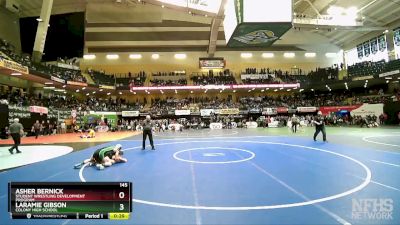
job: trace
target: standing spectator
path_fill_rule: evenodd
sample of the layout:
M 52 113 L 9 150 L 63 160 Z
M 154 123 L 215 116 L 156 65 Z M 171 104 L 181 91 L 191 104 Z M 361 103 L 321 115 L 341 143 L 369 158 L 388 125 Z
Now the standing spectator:
M 40 124 L 39 120 L 36 120 L 36 121 L 33 126 L 34 133 L 35 135 L 35 139 L 37 139 L 40 133 L 41 124 Z
M 21 137 L 24 133 L 22 124 L 20 123 L 18 118 L 16 118 L 15 120 L 14 118 L 14 123 L 10 125 L 10 126 L 9 130 L 14 142 L 14 144 L 9 150 L 10 154 L 14 154 L 13 151 L 15 149 L 16 149 L 16 153 L 21 153 L 21 152 L 18 148 L 19 144 L 20 146 Z

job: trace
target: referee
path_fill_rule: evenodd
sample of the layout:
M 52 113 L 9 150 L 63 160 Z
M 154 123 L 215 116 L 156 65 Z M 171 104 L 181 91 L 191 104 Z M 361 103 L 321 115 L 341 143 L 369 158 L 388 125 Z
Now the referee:
M 152 150 L 155 150 L 153 140 L 152 131 L 153 123 L 152 123 L 150 115 L 147 115 L 145 120 L 144 120 L 142 125 L 143 129 L 143 135 L 142 150 L 145 150 L 145 143 L 147 136 L 149 137 L 151 148 L 152 146 Z
M 313 139 L 316 141 L 316 138 L 321 131 L 323 135 L 323 141 L 326 142 L 326 135 L 324 119 L 322 116 L 322 115 L 321 111 L 319 111 L 317 116 L 314 120 L 313 122 L 314 122 L 316 128 Z
M 14 144 L 9 150 L 10 154 L 14 154 L 12 150 L 16 149 L 16 153 L 20 153 L 22 152 L 18 149 L 18 145 L 19 147 L 21 141 L 21 137 L 24 133 L 24 129 L 21 123 L 19 123 L 19 119 L 18 118 L 14 119 L 14 123 L 10 125 L 10 126 L 9 130 L 14 142 Z

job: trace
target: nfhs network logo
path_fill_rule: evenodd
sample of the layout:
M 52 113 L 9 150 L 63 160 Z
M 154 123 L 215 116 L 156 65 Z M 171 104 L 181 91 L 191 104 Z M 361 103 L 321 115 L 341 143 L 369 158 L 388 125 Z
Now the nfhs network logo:
M 376 199 L 370 198 L 372 199 L 352 199 L 352 218 L 355 219 L 381 220 L 393 220 L 393 200 L 391 199 Z

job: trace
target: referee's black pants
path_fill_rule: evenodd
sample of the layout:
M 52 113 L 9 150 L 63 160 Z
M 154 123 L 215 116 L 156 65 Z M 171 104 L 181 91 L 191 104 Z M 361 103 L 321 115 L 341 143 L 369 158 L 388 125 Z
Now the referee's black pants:
M 145 149 L 145 142 L 148 135 L 149 138 L 151 147 L 154 149 L 154 145 L 153 140 L 152 131 L 150 130 L 144 129 L 143 132 L 143 137 L 142 148 Z
M 34 130 L 35 132 L 35 139 L 37 139 L 40 133 L 40 129 L 36 129 Z
M 325 128 L 324 126 L 320 127 L 321 126 L 316 126 L 316 130 L 314 134 L 314 139 L 315 141 L 317 136 L 321 131 L 323 135 L 323 141 L 326 141 L 326 133 Z
M 10 151 L 13 151 L 15 148 L 18 153 L 19 151 L 18 146 L 19 146 L 21 141 L 21 137 L 19 133 L 12 133 L 11 135 L 13 139 L 14 143 L 14 144 L 10 149 Z

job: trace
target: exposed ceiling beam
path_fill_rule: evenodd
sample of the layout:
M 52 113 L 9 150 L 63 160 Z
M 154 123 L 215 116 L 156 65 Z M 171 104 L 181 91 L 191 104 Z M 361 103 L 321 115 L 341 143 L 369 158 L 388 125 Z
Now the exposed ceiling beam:
M 225 6 L 227 2 L 227 0 L 222 0 L 220 5 L 219 10 L 216 17 L 213 18 L 211 25 L 210 32 L 210 36 L 208 49 L 208 53 L 209 57 L 213 57 L 216 50 L 218 37 L 219 29 L 223 21 L 224 17 L 225 10 Z

